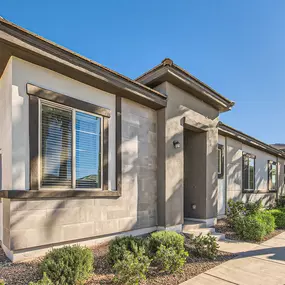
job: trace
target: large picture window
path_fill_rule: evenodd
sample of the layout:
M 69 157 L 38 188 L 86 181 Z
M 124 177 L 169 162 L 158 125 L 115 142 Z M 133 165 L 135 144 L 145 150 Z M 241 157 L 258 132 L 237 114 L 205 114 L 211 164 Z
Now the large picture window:
M 255 156 L 250 154 L 244 153 L 243 156 L 243 177 L 242 175 L 243 181 L 243 190 L 248 191 L 254 191 L 255 187 Z
M 275 191 L 277 188 L 277 163 L 269 160 L 268 163 L 268 187 L 269 191 Z
M 102 141 L 101 137 L 102 127 L 102 117 L 71 108 L 62 106 L 58 104 L 51 104 L 41 100 L 41 161 L 41 186 L 42 188 L 93 189 L 102 189 L 101 179 L 102 173 L 101 169 L 102 159 L 101 150 Z

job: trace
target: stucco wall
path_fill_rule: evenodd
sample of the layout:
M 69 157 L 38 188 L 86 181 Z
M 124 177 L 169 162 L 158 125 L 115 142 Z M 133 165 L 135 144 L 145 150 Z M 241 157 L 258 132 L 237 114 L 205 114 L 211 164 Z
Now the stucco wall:
M 158 191 L 165 191 L 159 194 L 164 201 L 164 206 L 162 202 L 160 214 L 164 218 L 158 219 L 165 223 L 161 226 L 170 226 L 182 224 L 184 221 L 183 207 L 184 191 L 184 151 L 183 137 L 184 127 L 181 120 L 185 118 L 194 125 L 199 124 L 214 125 L 208 129 L 207 134 L 205 155 L 207 160 L 206 168 L 206 188 L 200 191 L 206 191 L 203 210 L 203 213 L 200 213 L 200 217 L 204 219 L 212 218 L 215 216 L 217 187 L 217 181 L 212 178 L 216 175 L 217 153 L 216 147 L 218 138 L 217 128 L 215 126 L 218 120 L 219 112 L 209 105 L 190 94 L 167 82 L 165 82 L 155 88 L 168 96 L 168 104 L 165 113 L 161 112 L 158 129 L 165 128 L 165 149 L 161 156 L 165 161 L 164 169 L 159 169 L 159 173 L 159 177 L 165 177 L 165 183 L 164 187 L 158 187 Z M 173 147 L 173 140 L 180 141 L 180 148 L 177 149 Z M 164 174 L 160 172 L 164 171 Z
M 11 96 L 12 90 L 12 61 L 10 60 L 7 65 L 0 79 L 0 147 L 2 154 L 2 175 L 1 173 L 2 181 L 2 190 L 11 189 L 12 185 L 12 125 L 11 121 L 12 111 L 12 100 Z
M 11 251 L 40 246 L 47 246 L 55 243 L 68 242 L 85 239 L 132 230 L 156 226 L 157 222 L 157 195 L 156 174 L 157 162 L 156 111 L 150 109 L 126 99 L 122 99 L 122 196 L 118 198 L 72 199 L 50 199 L 19 201 L 5 199 L 5 211 L 4 220 L 6 235 L 3 242 Z M 28 97 L 25 91 L 25 87 L 27 82 L 111 109 L 111 114 L 109 135 L 110 163 L 109 175 L 111 188 L 115 190 L 115 95 L 107 93 L 62 76 L 56 73 L 14 58 L 13 63 L 13 148 L 13 173 L 14 177 L 13 189 L 29 189 L 29 148 L 28 125 Z
M 231 198 L 238 199 L 245 201 L 255 201 L 261 199 L 267 204 L 273 202 L 277 194 L 268 192 L 268 160 L 277 161 L 277 157 L 268 153 L 250 146 L 244 144 L 238 141 L 228 137 L 226 139 L 225 153 L 225 157 L 226 165 L 224 178 L 218 183 L 226 183 L 227 200 Z M 259 193 L 246 194 L 248 193 L 242 193 L 242 152 L 246 152 L 256 156 L 255 163 L 255 189 Z M 283 184 L 281 178 L 284 175 L 280 173 L 281 169 L 281 165 L 285 165 L 284 164 L 283 160 L 280 160 L 278 168 L 280 176 L 278 177 L 279 185 L 279 189 L 283 188 Z M 219 139 L 219 141 L 222 145 L 222 139 Z

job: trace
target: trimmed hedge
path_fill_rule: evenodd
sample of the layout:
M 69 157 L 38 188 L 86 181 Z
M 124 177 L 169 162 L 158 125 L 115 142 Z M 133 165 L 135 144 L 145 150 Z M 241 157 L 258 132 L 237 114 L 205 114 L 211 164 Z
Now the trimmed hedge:
M 276 226 L 277 228 L 284 229 L 285 227 L 285 208 L 280 208 L 278 209 L 273 209 L 268 211 L 274 217 Z
M 67 246 L 62 248 L 54 249 L 48 253 L 47 253 L 42 262 L 40 267 L 42 272 L 46 274 L 48 278 L 52 281 L 54 285 L 66 285 L 83 284 L 88 278 L 93 271 L 93 267 L 94 259 L 92 251 L 86 247 L 82 247 L 77 245 L 75 246 Z
M 274 231 L 275 227 L 275 223 L 274 218 L 269 212 L 265 211 L 254 215 L 242 216 L 236 219 L 234 227 L 234 229 L 239 236 L 243 239 L 245 240 L 260 241 L 268 234 Z

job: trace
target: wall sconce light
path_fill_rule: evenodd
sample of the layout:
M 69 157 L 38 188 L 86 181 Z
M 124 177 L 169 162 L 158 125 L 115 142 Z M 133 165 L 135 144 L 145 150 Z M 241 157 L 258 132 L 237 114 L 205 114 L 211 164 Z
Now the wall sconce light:
M 175 140 L 174 142 L 173 140 L 173 145 L 175 149 L 176 149 L 180 148 L 181 144 L 180 146 L 180 142 Z
M 191 208 L 194 210 L 196 210 L 196 206 L 197 208 L 196 204 L 191 204 Z

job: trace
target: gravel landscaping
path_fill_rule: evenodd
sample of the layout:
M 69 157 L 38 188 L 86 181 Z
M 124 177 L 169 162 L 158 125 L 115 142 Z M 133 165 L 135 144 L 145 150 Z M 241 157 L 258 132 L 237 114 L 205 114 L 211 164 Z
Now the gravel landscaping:
M 215 228 L 216 232 L 225 234 L 226 239 L 235 240 L 240 240 L 240 238 L 238 236 L 230 226 L 226 219 L 220 219 L 215 226 Z M 285 230 L 277 229 L 271 233 L 267 235 L 260 241 L 251 241 L 249 242 L 256 243 L 261 243 L 274 237 L 275 236 L 279 235 L 281 233 Z
M 194 257 L 187 245 L 188 240 L 186 236 L 186 247 L 189 251 L 189 256 L 182 272 L 181 273 L 171 274 L 160 273 L 155 267 L 150 268 L 150 272 L 148 273 L 147 280 L 140 283 L 144 285 L 149 284 L 179 284 L 224 262 L 234 257 L 235 255 L 223 252 L 219 252 L 218 256 L 216 260 L 210 260 L 203 258 Z M 0 248 L 0 279 L 4 279 L 7 285 L 26 285 L 31 281 L 36 281 L 40 279 L 40 275 L 38 266 L 41 259 L 36 259 L 30 262 L 12 263 L 5 257 L 4 252 Z M 94 273 L 87 282 L 86 285 L 97 284 L 113 284 L 112 280 L 114 276 L 112 269 L 108 264 L 106 255 L 108 251 L 108 244 L 97 246 L 92 248 L 95 259 L 95 269 Z

